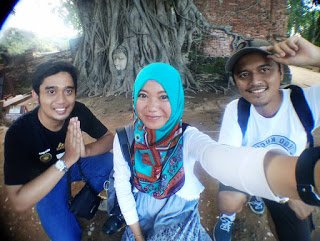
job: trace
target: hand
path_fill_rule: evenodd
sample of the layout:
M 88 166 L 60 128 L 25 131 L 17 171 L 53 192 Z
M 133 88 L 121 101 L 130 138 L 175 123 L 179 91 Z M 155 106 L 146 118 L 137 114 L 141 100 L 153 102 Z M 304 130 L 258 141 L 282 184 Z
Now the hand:
M 142 232 L 139 222 L 137 222 L 128 226 L 131 228 L 131 229 L 134 235 L 136 241 L 145 241 L 145 239 L 142 233 Z
M 139 235 L 141 236 L 135 236 L 136 241 L 145 241 L 145 239 L 143 235 Z
M 86 151 L 86 146 L 85 146 L 83 138 L 82 138 L 81 139 L 81 145 L 80 143 L 81 147 L 80 154 L 81 152 L 80 156 L 82 157 L 86 157 L 87 156 Z M 82 135 L 81 133 L 81 138 L 82 136 Z
M 293 210 L 298 218 L 302 220 L 306 219 L 314 210 L 315 208 L 312 206 L 308 205 L 303 202 L 299 200 L 290 199 L 288 202 L 289 207 Z
M 314 45 L 302 37 L 298 35 L 294 35 L 284 41 L 277 43 L 272 46 L 262 48 L 273 53 L 275 53 L 272 55 L 267 56 L 277 62 L 288 65 L 305 65 L 320 66 L 320 48 Z
M 80 126 L 80 122 L 77 117 L 74 117 L 70 119 L 66 136 L 65 143 L 65 153 L 63 157 L 64 160 L 69 168 L 71 166 L 77 161 L 78 161 L 81 155 L 81 152 L 83 148 L 83 140 L 81 131 Z

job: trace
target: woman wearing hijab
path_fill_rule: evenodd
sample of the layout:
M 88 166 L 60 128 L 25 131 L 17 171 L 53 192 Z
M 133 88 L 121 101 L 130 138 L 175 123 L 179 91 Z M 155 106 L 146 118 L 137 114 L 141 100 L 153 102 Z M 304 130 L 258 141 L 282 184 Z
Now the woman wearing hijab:
M 155 240 L 159 241 L 164 240 L 199 241 L 211 239 L 202 226 L 198 209 L 199 197 L 204 188 L 193 172 L 195 162 L 199 161 L 205 170 L 212 176 L 225 184 L 247 192 L 273 200 L 281 201 L 286 199 L 275 195 L 288 196 L 298 198 L 294 174 L 295 166 L 294 158 L 280 155 L 276 152 L 257 148 L 237 148 L 218 144 L 207 135 L 201 132 L 196 127 L 186 126 L 182 122 L 184 107 L 184 93 L 180 73 L 167 63 L 154 63 L 142 68 L 135 81 L 133 90 L 134 122 L 133 126 L 134 132 L 133 152 L 130 167 L 123 156 L 117 136 L 115 137 L 113 149 L 114 153 L 115 187 L 120 207 L 123 215 L 128 226 L 123 235 L 122 240 Z M 257 160 L 258 165 L 250 166 L 250 158 Z M 133 189 L 129 179 L 133 179 Z

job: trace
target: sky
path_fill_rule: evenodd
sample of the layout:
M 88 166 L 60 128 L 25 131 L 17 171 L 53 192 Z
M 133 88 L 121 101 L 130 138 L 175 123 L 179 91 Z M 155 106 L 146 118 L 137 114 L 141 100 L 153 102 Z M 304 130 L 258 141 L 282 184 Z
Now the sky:
M 76 31 L 70 26 L 66 26 L 61 18 L 53 13 L 52 9 L 60 4 L 60 0 L 20 0 L 14 8 L 15 14 L 10 14 L 2 27 L 1 32 L 2 32 L 11 27 L 13 27 L 33 32 L 35 34 L 40 37 L 63 37 L 71 38 L 76 36 Z

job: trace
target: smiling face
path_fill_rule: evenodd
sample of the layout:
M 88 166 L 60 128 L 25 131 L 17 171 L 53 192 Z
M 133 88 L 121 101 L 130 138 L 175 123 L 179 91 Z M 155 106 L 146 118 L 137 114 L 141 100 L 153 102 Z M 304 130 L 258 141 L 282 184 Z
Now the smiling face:
M 138 97 L 136 104 L 136 111 L 140 120 L 142 121 L 147 128 L 155 130 L 159 129 L 164 126 L 169 119 L 171 115 L 171 106 L 167 94 L 161 85 L 157 82 L 153 80 L 148 80 L 140 91 Z
M 38 113 L 39 120 L 46 128 L 53 131 L 57 131 L 63 126 L 64 122 L 69 116 L 74 107 L 75 103 L 75 89 L 73 80 L 70 74 L 66 72 L 59 72 L 59 73 L 46 77 L 43 82 L 40 86 L 39 91 L 39 95 L 34 94 L 38 99 L 40 106 Z
M 265 116 L 271 115 L 275 114 L 280 106 L 282 99 L 281 92 L 279 91 L 280 83 L 283 77 L 279 64 L 268 58 L 264 55 L 259 53 L 251 53 L 253 54 L 248 54 L 241 58 L 236 65 L 233 72 L 233 76 L 241 96 L 254 105 L 259 113 Z

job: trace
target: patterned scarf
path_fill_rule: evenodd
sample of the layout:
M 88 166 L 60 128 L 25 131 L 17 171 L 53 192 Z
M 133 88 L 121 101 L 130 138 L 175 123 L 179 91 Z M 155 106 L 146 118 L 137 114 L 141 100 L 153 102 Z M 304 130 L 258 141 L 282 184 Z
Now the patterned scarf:
M 181 78 L 179 72 L 174 68 L 168 64 L 162 63 L 153 63 L 143 68 L 138 75 L 135 81 L 133 95 L 135 120 L 134 125 L 134 136 L 135 140 L 134 149 L 134 153 L 132 163 L 135 187 L 140 191 L 147 193 L 158 199 L 168 198 L 182 188 L 184 181 L 183 154 L 182 118 L 184 107 L 184 96 Z M 168 95 L 171 108 L 171 116 L 164 126 L 159 129 L 155 130 L 148 129 L 138 117 L 136 110 L 136 103 L 140 91 L 148 80 L 152 80 L 156 81 L 161 85 Z

